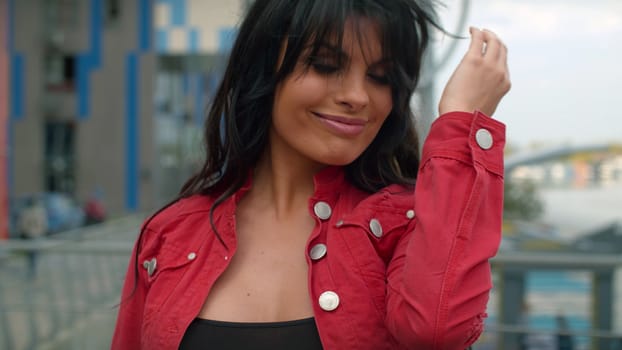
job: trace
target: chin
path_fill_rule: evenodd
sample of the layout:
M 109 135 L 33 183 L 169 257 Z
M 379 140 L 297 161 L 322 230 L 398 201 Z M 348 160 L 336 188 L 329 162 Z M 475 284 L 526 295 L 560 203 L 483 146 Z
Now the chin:
M 346 166 L 350 164 L 356 160 L 360 154 L 350 155 L 335 155 L 320 157 L 317 158 L 316 161 L 322 164 L 330 166 Z

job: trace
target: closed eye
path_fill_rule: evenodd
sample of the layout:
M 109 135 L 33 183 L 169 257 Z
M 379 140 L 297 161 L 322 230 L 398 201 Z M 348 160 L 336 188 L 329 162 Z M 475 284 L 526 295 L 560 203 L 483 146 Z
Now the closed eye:
M 316 72 L 320 74 L 325 75 L 334 73 L 338 72 L 341 68 L 337 61 L 328 57 L 324 56 L 306 56 L 305 63 L 308 67 L 310 67 Z
M 322 63 L 310 63 L 311 66 L 317 73 L 325 75 L 332 74 L 337 72 L 341 69 L 339 67 L 334 65 Z
M 388 76 L 383 74 L 377 74 L 367 73 L 368 77 L 374 82 L 381 85 L 388 85 L 390 81 L 389 80 Z

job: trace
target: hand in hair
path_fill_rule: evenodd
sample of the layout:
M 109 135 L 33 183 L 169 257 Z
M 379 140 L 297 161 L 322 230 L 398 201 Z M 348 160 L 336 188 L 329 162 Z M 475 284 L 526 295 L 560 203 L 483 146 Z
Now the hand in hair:
M 439 104 L 439 113 L 442 114 L 453 111 L 460 111 L 471 112 L 477 109 L 491 117 L 502 97 L 509 91 L 511 86 L 507 61 L 507 48 L 499 38 L 491 31 L 470 28 L 471 40 L 469 49 L 447 83 Z

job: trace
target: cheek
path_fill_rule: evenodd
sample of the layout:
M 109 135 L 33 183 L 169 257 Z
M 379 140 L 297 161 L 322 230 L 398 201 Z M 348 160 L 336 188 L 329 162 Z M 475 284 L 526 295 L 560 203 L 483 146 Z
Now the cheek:
M 290 113 L 295 110 L 308 107 L 318 103 L 323 97 L 322 92 L 326 87 L 326 82 L 318 79 L 311 79 L 307 77 L 302 77 L 297 79 L 291 78 L 282 83 L 276 95 L 275 95 L 273 112 L 276 114 Z
M 375 106 L 376 114 L 378 117 L 380 122 L 383 123 L 391 112 L 393 108 L 393 102 L 392 95 L 390 89 L 387 91 L 378 91 L 375 96 L 375 102 L 376 100 Z

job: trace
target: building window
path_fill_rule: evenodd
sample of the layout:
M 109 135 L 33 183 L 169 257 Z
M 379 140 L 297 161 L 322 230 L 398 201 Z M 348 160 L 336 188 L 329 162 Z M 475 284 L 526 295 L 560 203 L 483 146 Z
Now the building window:
M 45 60 L 46 88 L 54 90 L 74 90 L 75 82 L 76 59 L 74 55 L 68 55 L 56 52 L 50 52 L 45 56 Z
M 47 29 L 54 31 L 58 30 L 62 32 L 68 30 L 75 29 L 78 22 L 78 5 L 77 0 L 45 0 L 45 14 L 47 22 Z
M 47 191 L 55 191 L 73 194 L 75 187 L 75 166 L 74 162 L 75 152 L 75 126 L 73 122 L 47 122 L 45 126 L 45 186 Z
M 121 4 L 119 0 L 106 0 L 106 23 L 109 24 L 115 24 L 119 20 L 121 12 Z

